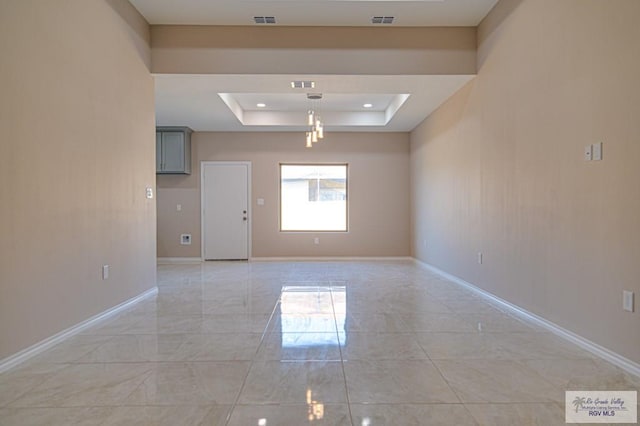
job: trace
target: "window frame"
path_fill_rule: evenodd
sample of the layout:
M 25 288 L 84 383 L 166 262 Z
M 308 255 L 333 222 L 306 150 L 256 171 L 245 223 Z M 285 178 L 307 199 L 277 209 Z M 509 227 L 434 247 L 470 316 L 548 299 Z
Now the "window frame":
M 349 184 L 350 179 L 349 174 L 350 168 L 348 162 L 337 162 L 333 163 L 329 162 L 323 162 L 319 163 L 311 162 L 280 162 L 278 165 L 278 209 L 279 233 L 286 233 L 349 233 L 349 210 L 350 212 L 349 203 L 350 198 L 349 191 L 350 191 Z M 346 191 L 345 206 L 345 230 L 284 230 L 282 227 L 282 214 L 283 210 L 282 199 L 282 166 L 345 166 L 345 187 Z

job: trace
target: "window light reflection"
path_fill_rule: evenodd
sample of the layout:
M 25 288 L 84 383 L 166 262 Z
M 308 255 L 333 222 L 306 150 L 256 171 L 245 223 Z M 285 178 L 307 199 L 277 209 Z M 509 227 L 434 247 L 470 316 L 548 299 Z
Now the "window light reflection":
M 317 346 L 331 346 L 344 345 L 346 341 L 345 323 L 346 319 L 346 288 L 342 286 L 317 287 L 313 286 L 284 286 L 282 289 L 280 309 L 281 320 L 282 348 L 297 348 Z M 336 335 L 336 325 L 338 330 Z

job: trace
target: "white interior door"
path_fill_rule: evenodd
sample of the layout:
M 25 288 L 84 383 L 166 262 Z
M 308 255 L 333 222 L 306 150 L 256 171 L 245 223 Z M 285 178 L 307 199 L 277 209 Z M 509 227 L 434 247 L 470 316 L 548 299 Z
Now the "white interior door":
M 250 163 L 224 162 L 202 162 L 202 193 L 203 259 L 208 260 L 230 260 L 249 259 L 249 213 L 248 209 L 249 201 Z

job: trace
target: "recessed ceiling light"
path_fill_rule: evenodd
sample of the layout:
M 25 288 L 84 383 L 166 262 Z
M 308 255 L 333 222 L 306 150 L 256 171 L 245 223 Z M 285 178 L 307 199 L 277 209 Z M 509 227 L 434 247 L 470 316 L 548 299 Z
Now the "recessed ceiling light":
M 366 103 L 362 105 L 364 106 L 362 107 L 367 108 L 371 108 L 374 106 L 370 103 Z
M 258 103 L 255 105 L 259 108 L 265 108 L 266 106 L 266 104 L 264 103 Z

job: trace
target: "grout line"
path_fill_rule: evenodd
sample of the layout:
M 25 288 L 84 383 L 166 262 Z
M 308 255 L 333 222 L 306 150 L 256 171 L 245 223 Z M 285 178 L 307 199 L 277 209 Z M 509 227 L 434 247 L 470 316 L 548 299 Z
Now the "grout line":
M 257 358 L 259 352 L 262 347 L 276 311 L 281 300 L 281 293 L 276 302 L 261 336 L 260 341 L 251 360 L 249 362 L 249 367 L 246 373 L 241 386 L 227 414 L 225 421 L 224 426 L 228 426 L 233 412 L 238 404 L 241 395 L 244 389 L 249 375 L 252 369 Z
M 459 403 L 463 406 L 465 410 L 473 421 L 478 424 L 476 419 L 470 411 L 458 393 L 450 384 L 438 366 L 430 356 L 427 351 L 420 342 L 417 338 L 416 341 L 427 357 L 433 366 L 438 372 L 441 377 L 459 401 Z
M 431 358 L 419 341 L 418 340 L 418 344 L 426 355 L 434 367 L 438 372 L 449 388 L 453 393 L 459 401 L 459 402 L 464 408 L 467 413 L 473 421 L 477 424 L 479 424 L 476 419 L 470 411 L 466 405 L 466 403 L 462 401 L 462 399 L 456 391 L 450 384 L 435 362 Z
M 456 397 L 461 405 L 463 401 L 455 390 L 450 384 L 449 382 L 424 347 L 416 337 L 414 332 L 414 338 L 416 342 L 423 352 L 431 364 L 436 370 L 446 384 Z
M 351 405 L 348 388 L 347 381 L 346 373 L 344 363 L 344 358 L 337 321 L 336 316 L 333 292 L 334 291 L 330 290 L 331 299 L 334 322 L 336 330 L 338 341 L 338 348 L 340 355 L 340 362 L 342 370 L 344 381 L 345 393 L 346 399 L 349 418 L 351 425 L 354 426 L 353 415 L 351 409 Z M 346 297 L 346 285 L 345 287 L 345 299 Z M 345 312 L 345 319 L 346 317 L 346 310 Z M 346 298 L 345 303 L 346 305 Z
M 146 381 L 154 374 L 154 370 L 155 366 L 150 366 L 149 371 L 144 375 L 144 379 L 142 380 L 141 380 L 140 384 L 133 389 L 123 400 L 123 402 L 125 402 L 142 387 L 144 386 Z

